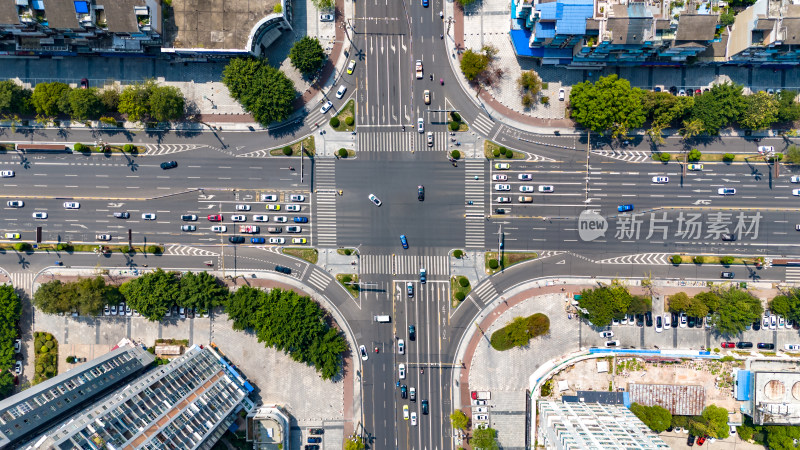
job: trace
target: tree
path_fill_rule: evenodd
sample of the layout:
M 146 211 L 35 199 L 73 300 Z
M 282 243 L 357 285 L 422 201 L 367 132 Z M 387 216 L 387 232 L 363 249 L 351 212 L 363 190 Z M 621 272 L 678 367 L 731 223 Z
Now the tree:
M 70 87 L 66 84 L 58 82 L 40 83 L 35 86 L 31 98 L 31 102 L 35 109 L 36 113 L 47 117 L 56 117 L 62 110 L 59 109 L 59 102 L 64 94 L 70 90 Z M 69 111 L 62 111 L 68 113 Z
M 70 305 L 65 302 L 62 296 L 63 284 L 60 280 L 54 280 L 40 285 L 34 294 L 32 304 L 38 309 L 47 314 L 52 314 L 65 313 L 70 311 Z
M 705 304 L 702 299 L 695 296 L 690 299 L 690 303 L 686 311 L 687 315 L 691 317 L 696 317 L 701 318 L 706 316 L 709 312 L 709 308 Z
M 463 7 L 465 7 L 473 3 L 476 0 L 457 0 L 459 4 Z
M 694 104 L 691 115 L 692 119 L 697 119 L 701 121 L 703 125 L 703 131 L 709 134 L 716 135 L 720 129 L 733 123 L 738 119 L 745 106 L 745 100 L 742 93 L 743 86 L 732 83 L 727 82 L 715 85 L 708 91 L 699 96 L 695 96 Z
M 473 431 L 473 436 L 469 443 L 473 449 L 492 450 L 500 449 L 496 439 L 497 433 L 496 429 L 479 427 Z
M 125 87 L 119 97 L 118 109 L 119 113 L 127 115 L 127 119 L 133 122 L 139 122 L 144 120 L 149 114 L 149 101 L 150 93 L 155 84 L 151 81 L 143 83 L 135 83 Z
M 178 302 L 180 288 L 176 272 L 164 272 L 160 267 L 154 271 L 124 283 L 120 288 L 120 292 L 125 296 L 130 307 L 137 310 L 144 317 L 151 321 L 160 321 L 171 307 Z
M 177 300 L 177 305 L 189 308 L 197 308 L 202 311 L 208 311 L 216 306 L 222 305 L 226 302 L 229 291 L 227 287 L 220 282 L 220 280 L 206 272 L 194 273 L 196 272 L 187 272 L 181 276 L 179 296 Z
M 109 289 L 106 285 L 102 277 L 98 276 L 93 278 L 82 278 L 73 283 L 67 283 L 74 286 L 76 304 L 72 306 L 82 315 L 87 315 L 96 316 L 102 312 L 104 305 L 108 304 L 106 294 Z
M 739 119 L 739 123 L 743 128 L 753 130 L 761 130 L 769 128 L 772 124 L 778 121 L 779 101 L 772 95 L 770 95 L 763 91 L 760 91 L 756 93 L 745 97 L 744 108 Z
M 683 127 L 679 131 L 684 140 L 689 140 L 703 132 L 704 126 L 702 120 L 698 119 L 694 119 L 686 121 L 688 120 L 683 121 Z
M 312 3 L 319 9 L 324 10 L 328 10 L 333 9 L 335 4 L 334 0 L 312 0 Z
M 587 313 L 582 313 L 582 316 L 586 318 L 596 327 L 604 327 L 610 324 L 613 318 L 621 315 L 627 312 L 630 306 L 632 299 L 631 295 L 624 286 L 617 284 L 592 289 L 582 290 L 579 302 L 580 307 L 587 310 Z
M 450 420 L 453 428 L 460 430 L 465 430 L 468 425 L 468 417 L 464 412 L 460 410 L 455 410 L 450 416 Z
M 95 88 L 88 89 L 74 89 L 68 92 L 69 109 L 71 116 L 77 120 L 93 119 L 100 116 L 103 110 L 103 106 Z
M 709 405 L 703 410 L 702 415 L 703 419 L 707 422 L 710 431 L 709 435 L 723 440 L 729 436 L 728 417 L 728 411 L 724 408 L 713 405 Z
M 692 299 L 703 303 L 710 312 L 713 312 L 719 309 L 720 301 L 720 297 L 715 292 L 709 291 L 701 292 L 695 295 Z
M 184 116 L 185 100 L 182 93 L 177 87 L 171 86 L 155 86 L 150 90 L 149 103 L 149 113 L 153 120 L 160 122 L 165 122 L 177 120 Z
M 686 311 L 689 307 L 691 302 L 689 296 L 683 292 L 679 292 L 670 296 L 669 297 L 669 311 L 678 313 Z
M 19 297 L 11 285 L 2 285 L 0 288 L 0 371 L 0 398 L 4 398 L 8 396 L 13 392 L 14 384 L 12 373 L 12 367 L 15 362 L 15 353 L 13 347 L 13 340 L 18 337 L 17 327 L 20 320 L 21 312 L 21 306 Z
M 344 446 L 344 450 L 365 450 L 365 445 L 363 441 L 360 437 L 353 435 L 348 438 L 345 442 Z
M 32 91 L 23 88 L 11 80 L 2 80 L 0 83 L 0 113 L 7 114 L 11 113 L 16 114 L 24 114 L 28 112 L 30 105 Z
M 783 90 L 776 95 L 778 102 L 778 122 L 792 122 L 800 119 L 800 104 L 795 101 L 797 94 L 797 92 L 790 90 Z
M 759 299 L 755 297 L 747 291 L 741 290 L 731 287 L 730 289 L 719 291 L 720 301 L 719 308 L 713 317 L 715 326 L 720 334 L 725 335 L 732 335 L 737 334 L 744 330 L 746 326 L 760 319 L 763 312 L 763 308 Z
M 570 95 L 571 114 L 573 119 L 582 126 L 598 133 L 611 132 L 614 138 L 627 135 L 628 130 L 640 127 L 644 122 L 646 117 L 642 103 L 643 93 L 640 89 L 631 87 L 627 80 L 618 78 L 616 74 L 601 78 L 595 83 L 585 81 L 574 86 Z
M 326 56 L 322 47 L 318 39 L 309 36 L 305 36 L 296 42 L 291 49 L 289 55 L 292 65 L 300 71 L 304 76 L 308 77 L 316 72 L 323 66 Z
M 527 92 L 530 96 L 534 96 L 540 91 L 542 82 L 540 78 L 536 72 L 532 70 L 522 72 L 520 76 L 517 80 L 518 85 L 522 90 Z
M 99 95 L 100 100 L 106 112 L 111 113 L 118 111 L 119 100 L 120 94 L 116 86 L 112 86 L 104 89 Z
M 460 64 L 461 71 L 469 81 L 477 82 L 486 75 L 486 73 L 496 53 L 496 50 L 488 46 L 484 46 L 479 53 L 472 50 L 468 49 L 462 54 L 462 58 Z
M 735 21 L 735 16 L 733 12 L 729 9 L 727 9 L 719 16 L 720 23 L 722 27 L 726 27 L 732 25 Z
M 271 66 L 265 65 L 262 61 L 250 58 L 233 58 L 223 71 L 223 82 L 228 88 L 232 97 L 241 103 L 244 109 L 252 114 L 257 122 L 265 125 L 271 123 L 285 120 L 292 113 L 292 103 L 296 95 L 293 83 L 280 71 Z
M 652 301 L 649 297 L 638 296 L 632 296 L 630 304 L 626 313 L 632 315 L 643 314 L 652 310 Z M 622 317 L 622 314 L 619 314 L 614 317 Z
M 633 402 L 629 409 L 635 415 L 646 425 L 652 430 L 657 433 L 661 433 L 671 426 L 672 418 L 672 414 L 666 409 L 658 405 L 646 406 Z
M 783 161 L 787 163 L 794 164 L 800 164 L 800 146 L 794 144 L 790 144 L 787 148 L 784 154 Z

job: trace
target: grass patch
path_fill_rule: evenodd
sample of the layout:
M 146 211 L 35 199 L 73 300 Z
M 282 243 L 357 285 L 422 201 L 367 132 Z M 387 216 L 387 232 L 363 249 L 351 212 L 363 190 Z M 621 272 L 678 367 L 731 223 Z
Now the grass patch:
M 451 306 L 454 308 L 458 306 L 471 291 L 472 287 L 466 277 L 460 276 L 455 276 L 450 278 L 451 300 Z M 461 285 L 465 283 L 463 282 L 466 281 L 467 287 Z
M 706 162 L 756 162 L 754 161 L 763 162 L 764 158 L 763 156 L 756 156 L 752 154 L 735 154 L 734 159 L 729 161 L 723 158 L 724 153 L 703 153 L 698 161 L 689 161 L 686 163 L 690 164 Z M 683 163 L 684 158 L 682 153 L 670 153 L 670 161 L 675 161 Z M 662 153 L 651 153 L 651 158 L 655 161 L 661 162 L 660 155 Z
M 60 244 L 38 244 L 37 248 L 27 250 L 32 252 L 51 251 L 61 251 L 70 253 L 77 252 L 97 252 L 101 251 L 107 253 L 118 251 L 125 253 L 139 253 L 162 254 L 165 248 L 159 246 L 148 246 L 144 247 L 140 246 L 129 247 L 126 245 L 109 245 L 87 244 L 69 244 L 64 243 Z M 0 249 L 10 250 L 14 250 L 12 243 L 1 243 Z
M 765 356 L 775 356 L 778 354 L 775 352 L 766 351 L 762 351 L 758 353 L 760 353 Z
M 351 125 L 346 125 L 346 121 L 349 116 L 355 119 L 354 104 L 354 100 L 350 99 L 339 111 L 334 117 L 338 118 L 340 122 L 339 126 L 334 128 L 335 131 L 342 132 L 349 132 L 355 130 L 355 124 Z
M 722 264 L 721 259 L 726 257 L 724 256 L 691 255 L 681 255 L 681 264 L 703 264 L 732 265 L 742 265 L 746 264 L 751 265 L 756 265 L 756 263 L 763 262 L 757 257 L 733 257 L 731 264 Z M 703 258 L 701 259 L 695 262 L 695 258 Z
M 733 351 L 733 353 L 743 356 L 751 356 L 751 354 L 750 352 L 740 351 Z
M 311 135 L 301 140 L 296 142 L 289 145 L 270 150 L 270 156 L 300 156 L 301 143 L 302 144 L 306 154 L 309 156 L 315 156 L 315 142 L 314 137 L 315 136 Z M 285 147 L 288 147 L 292 149 L 292 153 L 288 155 L 285 155 L 284 150 Z
M 484 156 L 488 159 L 509 160 L 503 153 L 499 156 L 494 156 L 495 150 L 499 150 L 502 148 L 507 148 L 491 141 L 485 139 L 484 144 Z M 509 159 L 524 159 L 526 155 L 521 152 L 517 151 L 513 151 L 513 157 Z
M 357 274 L 337 274 L 336 277 L 337 280 L 354 298 L 358 298 L 360 291 L 358 284 L 359 278 Z
M 455 132 L 465 132 L 469 130 L 468 124 L 465 122 L 461 121 L 460 123 L 459 121 L 459 129 L 455 130 Z M 450 130 L 449 126 L 448 128 L 448 132 Z
M 353 255 L 357 255 L 358 253 L 356 249 L 350 248 L 338 248 L 337 251 L 338 254 L 348 256 Z
M 292 255 L 307 261 L 312 264 L 316 264 L 318 257 L 318 252 L 316 249 L 306 248 L 284 248 L 282 253 Z
M 549 317 L 541 313 L 537 313 L 527 317 L 516 317 L 509 323 L 505 326 L 495 331 L 490 338 L 491 345 L 495 350 L 502 351 L 508 350 L 515 347 L 523 347 L 527 345 L 531 339 L 549 333 L 549 328 L 550 324 Z
M 355 150 L 344 148 L 340 148 L 335 152 L 335 156 L 338 158 L 342 159 L 351 158 L 355 156 L 356 154 Z M 341 152 L 343 149 L 345 152 L 344 157 Z
M 508 268 L 518 263 L 529 260 L 538 258 L 538 254 L 534 252 L 504 252 L 502 263 L 498 268 L 492 268 L 490 264 L 491 259 L 497 261 L 497 252 L 485 252 L 485 268 L 487 274 L 493 274 L 499 272 L 503 268 Z
M 35 372 L 33 380 L 34 385 L 42 382 L 58 374 L 58 341 L 54 338 L 52 334 L 44 332 L 34 332 Z

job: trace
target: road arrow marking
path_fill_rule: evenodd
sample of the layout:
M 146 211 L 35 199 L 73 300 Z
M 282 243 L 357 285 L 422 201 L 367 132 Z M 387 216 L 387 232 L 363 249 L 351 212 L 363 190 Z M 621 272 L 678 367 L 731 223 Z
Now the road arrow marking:
M 556 264 L 566 264 L 566 260 L 562 260 L 555 263 Z
M 697 205 L 709 205 L 711 202 L 711 200 L 707 200 L 701 199 L 696 201 L 692 204 Z

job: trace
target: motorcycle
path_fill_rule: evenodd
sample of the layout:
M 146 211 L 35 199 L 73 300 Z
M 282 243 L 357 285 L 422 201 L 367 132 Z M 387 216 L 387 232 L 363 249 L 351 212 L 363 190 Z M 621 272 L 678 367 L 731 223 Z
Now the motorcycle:
M 375 353 L 379 353 L 379 348 L 377 347 L 375 347 L 374 350 Z
M 443 85 L 444 83 L 443 79 L 440 79 L 440 84 Z
M 430 75 L 430 79 L 432 82 L 433 78 L 433 76 L 431 73 Z

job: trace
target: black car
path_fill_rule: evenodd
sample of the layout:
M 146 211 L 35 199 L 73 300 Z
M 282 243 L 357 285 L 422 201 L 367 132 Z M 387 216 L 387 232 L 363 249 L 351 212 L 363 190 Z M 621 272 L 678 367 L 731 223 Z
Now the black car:
M 307 440 L 308 443 L 320 443 L 322 442 L 322 438 L 320 437 L 308 437 Z
M 651 327 L 653 326 L 653 322 L 652 313 L 649 311 L 645 313 L 646 325 L 647 327 Z
M 690 328 L 694 328 L 696 324 L 696 318 L 692 316 L 688 316 L 687 323 L 688 321 L 688 327 Z
M 405 399 L 406 397 L 407 399 L 408 390 L 406 385 L 401 385 L 400 391 L 401 395 L 401 398 Z
M 736 241 L 736 235 L 732 234 L 722 234 L 720 238 L 724 241 Z
M 424 201 L 425 196 L 424 187 L 425 186 L 419 185 L 418 188 L 418 200 L 420 201 Z
M 495 213 L 498 214 L 504 214 L 506 213 L 506 209 L 502 208 L 497 208 L 496 210 L 495 208 Z
M 736 345 L 737 348 L 742 349 L 752 348 L 753 346 L 752 342 L 746 342 L 742 341 L 744 342 L 738 342 Z
M 727 272 L 721 272 L 720 277 L 720 278 L 725 279 L 732 279 L 736 276 L 735 275 L 733 272 L 729 272 L 725 271 Z
M 318 450 L 320 449 L 319 445 L 305 445 L 305 450 Z
M 314 435 L 323 435 L 324 433 L 324 429 L 322 428 L 313 428 L 309 429 L 309 434 Z
M 277 265 L 276 267 L 275 265 L 275 270 L 282 273 L 287 274 L 291 274 L 291 269 L 283 266 Z
M 429 412 L 428 400 L 422 400 L 421 405 L 422 414 L 426 416 Z
M 239 244 L 243 243 L 245 242 L 245 238 L 242 236 L 230 236 L 228 239 L 230 243 Z
M 671 312 L 671 327 L 674 328 L 678 328 L 679 326 L 679 317 L 678 313 L 673 312 L 672 314 Z
M 409 339 L 410 341 L 414 341 L 415 339 L 415 326 L 413 325 L 409 325 L 408 328 L 409 335 Z
M 643 327 L 644 325 L 644 315 L 642 314 L 637 314 L 636 317 L 636 325 L 640 327 Z
M 694 446 L 695 440 L 695 436 L 694 436 L 690 434 L 687 439 L 687 445 L 690 446 Z
M 757 346 L 758 349 L 773 350 L 774 348 L 774 344 L 770 343 L 758 343 Z
M 696 318 L 696 328 L 702 328 L 703 326 L 703 318 Z
M 752 325 L 752 329 L 756 331 L 759 331 L 761 327 L 760 321 L 754 321 Z
M 160 165 L 161 168 L 165 170 L 174 168 L 178 166 L 178 163 L 175 161 L 168 161 L 166 162 L 162 162 Z

